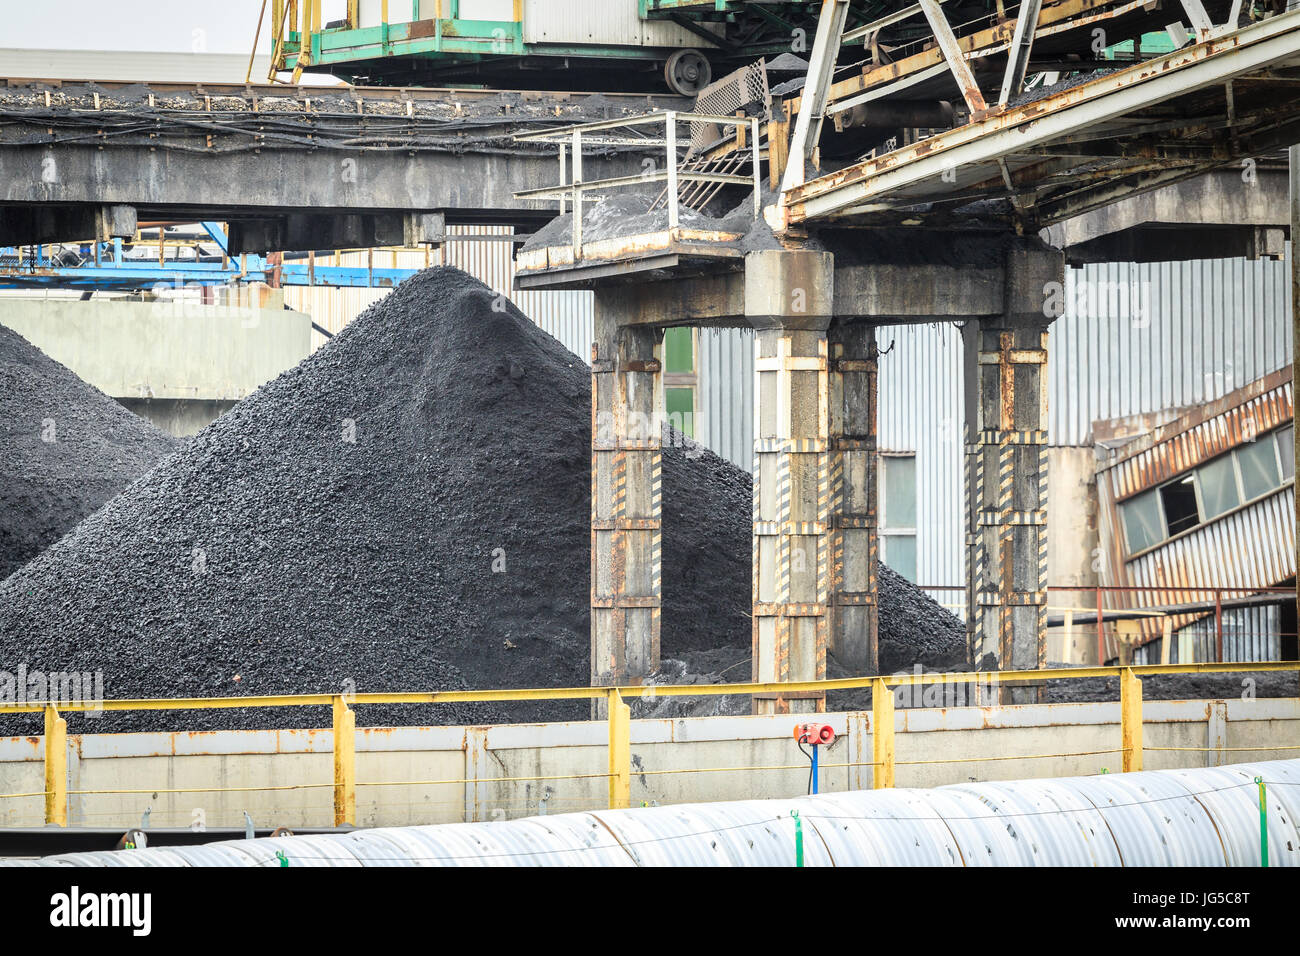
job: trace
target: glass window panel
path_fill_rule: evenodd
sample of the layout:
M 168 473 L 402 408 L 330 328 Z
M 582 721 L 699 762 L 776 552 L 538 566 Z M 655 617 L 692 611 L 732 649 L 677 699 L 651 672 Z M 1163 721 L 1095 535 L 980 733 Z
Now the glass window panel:
M 1225 455 L 1196 469 L 1207 520 L 1219 516 L 1236 507 L 1241 503 L 1237 487 L 1232 455 Z M 1173 520 L 1171 516 L 1170 521 L 1171 533 L 1178 533 L 1173 530 Z
M 1279 453 L 1283 478 L 1288 479 L 1294 478 L 1295 453 L 1294 444 L 1294 426 L 1288 426 L 1275 432 Z
M 880 537 L 883 544 L 883 559 L 890 568 L 914 583 L 917 581 L 917 540 L 915 535 L 903 535 L 887 534 Z
M 689 373 L 694 371 L 693 328 L 671 328 L 666 330 L 663 349 L 664 353 L 664 371 L 668 373 Z
M 915 456 L 884 456 L 882 460 L 885 474 L 884 487 L 885 498 L 883 515 L 887 528 L 916 528 L 916 465 Z
M 1201 521 L 1195 490 L 1195 479 L 1191 473 L 1175 482 L 1162 486 L 1159 490 L 1169 536 L 1173 536 L 1197 526 Z
M 694 389 L 690 387 L 668 387 L 664 389 L 665 399 L 665 408 L 669 424 L 678 431 L 694 439 Z
M 1267 435 L 1238 448 L 1235 453 L 1237 457 L 1245 499 L 1249 500 L 1274 490 L 1280 486 L 1281 480 L 1279 476 L 1275 442 Z
M 1165 536 L 1159 509 L 1158 492 L 1153 489 L 1119 505 L 1126 532 L 1129 554 L 1136 553 L 1159 543 Z

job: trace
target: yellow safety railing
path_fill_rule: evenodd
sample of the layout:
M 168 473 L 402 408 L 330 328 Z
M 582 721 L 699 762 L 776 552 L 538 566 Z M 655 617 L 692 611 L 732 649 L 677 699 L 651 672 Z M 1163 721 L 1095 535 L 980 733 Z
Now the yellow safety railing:
M 0 712 L 44 714 L 44 791 L 1 796 L 44 796 L 46 824 L 67 825 L 68 794 L 93 791 L 68 791 L 66 722 L 58 712 L 224 709 L 312 706 L 331 706 L 333 721 L 333 783 L 241 788 L 251 790 L 333 788 L 333 823 L 338 826 L 356 823 L 355 705 L 420 704 L 557 700 L 605 700 L 609 738 L 607 773 L 523 778 L 499 778 L 503 780 L 539 780 L 608 777 L 608 806 L 620 809 L 631 805 L 630 707 L 624 698 L 799 693 L 872 688 L 872 760 L 823 766 L 872 766 L 874 788 L 894 787 L 896 766 L 1121 753 L 1124 773 L 1142 770 L 1144 749 L 1167 751 L 1247 750 L 1258 752 L 1261 748 L 1143 748 L 1141 677 L 1165 674 L 1226 673 L 1300 670 L 1300 662 L 1239 662 L 1231 663 L 1064 668 L 1044 670 L 920 673 L 796 682 L 467 690 L 422 692 L 281 695 L 207 698 L 169 698 L 0 704 Z M 1121 738 L 1119 749 L 1073 753 L 951 758 L 931 761 L 897 761 L 895 753 L 895 709 L 893 687 L 964 683 L 988 684 L 1040 683 L 1047 679 L 1083 679 L 1119 676 L 1120 682 Z M 364 782 L 360 786 L 424 785 L 492 782 L 480 779 Z M 710 772 L 782 768 L 693 768 L 647 773 Z M 1267 750 L 1300 750 L 1286 745 Z

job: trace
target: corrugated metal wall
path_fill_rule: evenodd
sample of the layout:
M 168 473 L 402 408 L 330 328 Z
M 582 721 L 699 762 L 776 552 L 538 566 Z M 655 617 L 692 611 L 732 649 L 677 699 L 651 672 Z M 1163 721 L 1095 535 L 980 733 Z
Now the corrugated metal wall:
M 961 470 L 963 437 L 961 337 L 958 327 L 948 324 L 881 327 L 877 332 L 877 345 L 881 353 L 878 396 L 878 441 L 880 450 L 916 453 L 917 499 L 917 576 L 920 583 L 942 585 L 964 582 L 963 529 L 963 492 Z M 945 604 L 960 603 L 961 595 L 945 592 L 934 595 Z
M 1107 263 L 1066 270 L 1067 312 L 1053 325 L 1049 353 L 1049 441 L 1054 445 L 1091 445 L 1091 422 L 1211 401 L 1291 362 L 1290 284 L 1288 262 L 1238 258 L 1169 263 Z
M 749 329 L 701 329 L 699 335 L 698 355 L 699 359 L 696 422 L 698 440 L 745 471 L 752 470 L 753 450 L 752 437 L 753 427 L 754 335 Z
M 1222 613 L 1224 661 L 1273 661 L 1281 658 L 1281 614 L 1277 604 L 1258 607 L 1226 609 Z M 1169 663 L 1194 663 L 1215 661 L 1217 653 L 1217 642 L 1214 616 L 1211 614 L 1176 631 L 1170 647 Z M 1134 664 L 1161 664 L 1162 640 L 1158 639 L 1134 650 Z

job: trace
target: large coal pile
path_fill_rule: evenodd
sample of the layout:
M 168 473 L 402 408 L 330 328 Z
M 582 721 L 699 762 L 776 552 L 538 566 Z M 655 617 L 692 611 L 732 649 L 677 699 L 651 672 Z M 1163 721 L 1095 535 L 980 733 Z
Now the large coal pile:
M 194 438 L 184 454 L 173 457 L 0 587 L 0 662 L 48 671 L 103 672 L 105 697 L 226 695 L 587 684 L 588 668 L 590 384 L 586 366 L 489 289 L 456 269 L 436 269 L 408 280 L 314 355 L 259 390 Z M 749 641 L 749 477 L 699 447 L 678 445 L 665 450 L 664 631 L 667 649 Z M 323 711 L 104 714 L 89 730 L 322 725 Z M 585 702 L 526 706 L 363 707 L 363 724 L 402 724 L 586 716 Z
M 85 382 L 10 329 L 0 326 L 0 579 L 5 578 L 63 536 L 69 530 L 181 444 Z
M 0 587 L 0 660 L 47 671 L 102 672 L 106 698 L 584 685 L 589 681 L 590 378 L 587 366 L 481 283 L 455 269 L 433 269 L 406 281 L 314 355 L 262 388 L 192 439 L 184 454 L 172 457 Z M 751 476 L 671 433 L 664 455 L 663 655 L 749 653 Z M 960 624 L 898 577 L 886 572 L 882 584 L 882 643 L 889 666 L 909 666 L 916 657 L 943 667 L 961 645 Z M 228 711 L 184 713 L 109 713 L 85 727 L 90 731 L 320 725 L 329 719 L 322 710 Z M 362 707 L 359 721 L 371 725 L 586 717 L 585 701 L 528 705 L 437 705 Z

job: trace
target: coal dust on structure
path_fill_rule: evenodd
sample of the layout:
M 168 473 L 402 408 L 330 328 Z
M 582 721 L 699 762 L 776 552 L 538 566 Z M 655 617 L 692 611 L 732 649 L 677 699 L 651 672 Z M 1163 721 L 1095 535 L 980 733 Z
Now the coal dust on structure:
M 250 396 L 0 586 L 0 668 L 16 660 L 49 672 L 102 673 L 106 698 L 368 692 L 585 685 L 589 683 L 590 372 L 586 365 L 492 290 L 457 269 L 439 268 L 419 273 L 360 316 L 330 343 Z M 666 659 L 712 651 L 743 657 L 750 647 L 751 478 L 703 448 L 670 432 L 663 462 L 664 507 L 662 653 Z M 887 667 L 955 667 L 965 658 L 961 623 L 901 578 L 882 569 L 881 644 Z M 107 713 L 80 726 L 85 731 L 323 726 L 330 720 L 325 708 Z M 586 701 L 519 704 L 362 706 L 358 722 L 370 726 L 586 717 Z

